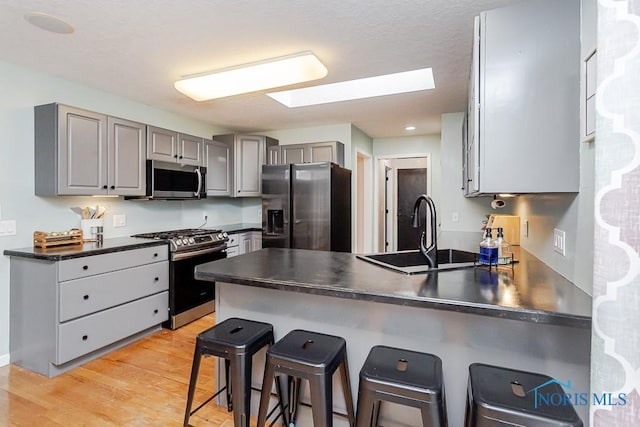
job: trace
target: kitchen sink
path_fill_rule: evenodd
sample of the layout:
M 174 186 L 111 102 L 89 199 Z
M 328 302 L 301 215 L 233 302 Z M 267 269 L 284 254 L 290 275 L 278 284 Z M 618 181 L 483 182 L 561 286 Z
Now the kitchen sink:
M 477 264 L 478 254 L 471 252 L 453 249 L 437 249 L 437 256 L 438 268 L 429 268 L 425 256 L 419 251 L 405 251 L 365 255 L 357 255 L 358 258 L 382 267 L 409 275 L 438 271 L 442 271 L 473 267 Z

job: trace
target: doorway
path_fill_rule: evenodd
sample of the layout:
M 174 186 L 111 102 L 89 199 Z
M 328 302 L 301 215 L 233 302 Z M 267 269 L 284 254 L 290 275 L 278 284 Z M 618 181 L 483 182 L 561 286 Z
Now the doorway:
M 418 249 L 421 231 L 412 227 L 413 206 L 418 196 L 422 194 L 430 195 L 430 163 L 428 154 L 418 154 L 403 156 L 388 156 L 376 158 L 377 208 L 377 242 L 376 246 L 378 252 L 389 252 Z M 420 209 L 421 218 L 424 218 L 426 206 L 422 205 Z
M 355 189 L 355 216 L 355 232 L 354 253 L 369 253 L 373 252 L 373 208 L 372 169 L 372 158 L 369 154 L 356 150 L 355 168 L 354 172 L 356 184 Z

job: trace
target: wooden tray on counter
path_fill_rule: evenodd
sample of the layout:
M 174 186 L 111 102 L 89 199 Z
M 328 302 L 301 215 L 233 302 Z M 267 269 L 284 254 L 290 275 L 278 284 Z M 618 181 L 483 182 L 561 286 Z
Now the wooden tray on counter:
M 33 235 L 34 243 L 34 247 L 46 248 L 56 246 L 76 244 L 83 244 L 83 234 L 81 229 L 74 228 L 68 231 L 58 232 L 53 232 L 35 231 Z

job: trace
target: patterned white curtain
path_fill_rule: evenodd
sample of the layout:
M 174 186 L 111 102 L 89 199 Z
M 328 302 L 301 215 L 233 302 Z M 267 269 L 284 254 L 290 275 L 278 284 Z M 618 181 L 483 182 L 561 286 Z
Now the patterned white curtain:
M 596 139 L 595 208 L 593 320 L 591 372 L 591 391 L 598 394 L 611 393 L 613 405 L 595 404 L 591 406 L 591 426 L 640 426 L 640 16 L 640 0 L 598 0 L 598 74 Z M 621 393 L 626 397 L 622 400 L 616 398 Z

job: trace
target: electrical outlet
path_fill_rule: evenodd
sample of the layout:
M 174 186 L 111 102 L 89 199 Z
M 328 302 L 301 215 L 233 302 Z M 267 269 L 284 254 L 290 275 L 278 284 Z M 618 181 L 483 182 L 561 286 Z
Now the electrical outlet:
M 115 214 L 117 215 L 113 215 L 113 226 L 114 228 L 121 227 L 125 227 L 126 225 L 126 215 L 124 214 Z
M 452 212 L 452 216 L 451 218 L 452 222 L 459 222 L 459 212 Z
M 553 249 L 557 252 L 566 257 L 566 238 L 565 231 L 555 228 L 554 227 L 553 244 Z

